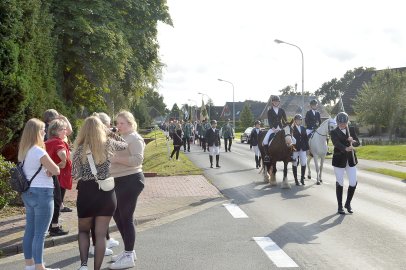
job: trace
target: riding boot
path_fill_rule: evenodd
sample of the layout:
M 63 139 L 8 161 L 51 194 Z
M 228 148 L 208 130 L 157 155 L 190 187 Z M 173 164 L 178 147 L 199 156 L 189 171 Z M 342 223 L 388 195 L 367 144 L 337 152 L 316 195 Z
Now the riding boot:
M 264 159 L 264 163 L 270 163 L 270 158 L 268 154 L 269 148 L 268 144 L 264 145 L 265 156 Z
M 351 204 L 350 204 L 354 194 L 356 187 L 357 186 L 351 187 L 353 186 L 349 186 L 348 189 L 347 193 L 347 197 L 346 202 L 344 206 L 346 208 L 349 213 L 353 213 L 351 206 Z
M 301 181 L 302 185 L 305 185 L 304 179 L 305 179 L 306 166 L 301 166 Z
M 210 168 L 213 168 L 213 156 L 211 155 L 209 155 L 210 163 Z
M 256 169 L 260 168 L 259 167 L 259 159 L 257 155 L 255 155 Z
M 341 186 L 337 181 L 336 183 L 336 194 L 338 206 L 338 212 L 336 213 L 341 214 L 345 214 L 342 204 L 343 187 L 344 186 Z
M 300 184 L 297 177 L 297 166 L 293 166 L 292 164 L 292 169 L 295 181 L 295 183 L 298 187 Z
M 260 169 L 261 165 L 261 159 L 262 159 L 260 155 L 258 158 L 258 166 Z
M 219 165 L 219 155 L 216 155 L 216 167 L 218 168 L 222 167 Z

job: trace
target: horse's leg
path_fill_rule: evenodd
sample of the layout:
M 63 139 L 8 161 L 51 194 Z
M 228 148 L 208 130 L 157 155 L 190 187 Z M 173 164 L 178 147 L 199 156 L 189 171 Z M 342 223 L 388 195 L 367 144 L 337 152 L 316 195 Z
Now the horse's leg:
M 323 166 L 325 158 L 325 156 L 322 156 L 320 160 L 319 176 L 320 182 L 322 182 L 322 176 Z
M 266 163 L 263 162 L 263 159 L 262 161 L 262 166 L 263 174 L 263 178 L 264 182 L 268 183 L 270 180 L 269 169 L 270 165 Z
M 317 180 L 316 184 L 319 185 L 320 185 L 319 167 L 318 160 L 318 156 L 314 155 L 313 158 L 314 158 L 314 162 L 316 171 L 316 182 Z
M 312 158 L 310 154 L 308 155 L 307 156 L 307 163 L 308 179 L 311 179 L 311 174 L 310 163 Z M 308 153 L 310 153 L 309 151 Z
M 284 161 L 284 168 L 283 175 L 284 173 L 282 185 L 281 187 L 285 189 L 291 188 L 290 184 L 289 183 L 287 178 L 288 162 Z
M 276 180 L 275 173 L 276 175 L 276 163 L 272 162 L 270 168 L 268 172 L 269 172 L 270 176 L 270 181 L 269 181 L 271 186 L 275 186 L 277 185 Z

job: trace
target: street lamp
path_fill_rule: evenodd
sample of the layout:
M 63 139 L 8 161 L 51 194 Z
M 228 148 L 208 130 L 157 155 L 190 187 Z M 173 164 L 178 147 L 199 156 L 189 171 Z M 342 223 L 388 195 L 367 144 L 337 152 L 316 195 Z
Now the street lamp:
M 234 93 L 234 86 L 232 82 L 221 79 L 218 79 L 218 81 L 224 82 L 228 83 L 232 85 L 233 93 L 233 126 L 234 130 L 236 128 L 235 123 L 235 108 Z
M 299 49 L 300 53 L 301 53 L 302 61 L 302 104 L 301 113 L 303 116 L 304 108 L 304 58 L 302 50 L 297 45 L 286 42 L 276 39 L 274 41 L 279 44 L 283 43 L 289 45 L 293 46 Z
M 209 107 L 209 109 L 208 116 L 211 121 L 210 113 L 211 109 L 211 103 L 209 101 L 210 100 L 212 99 L 206 94 L 199 92 L 197 93 L 203 96 L 206 96 L 208 99 Z M 202 98 L 203 100 L 203 97 Z

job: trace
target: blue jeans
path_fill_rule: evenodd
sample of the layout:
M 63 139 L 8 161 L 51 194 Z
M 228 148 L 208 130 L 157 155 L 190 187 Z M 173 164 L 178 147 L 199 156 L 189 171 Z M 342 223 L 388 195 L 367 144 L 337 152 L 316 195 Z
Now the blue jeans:
M 26 225 L 23 240 L 23 250 L 25 259 L 34 259 L 35 264 L 42 264 L 43 260 L 43 253 L 45 236 L 50 224 L 54 208 L 53 197 L 53 188 L 39 188 L 33 187 L 21 195 L 26 209 Z

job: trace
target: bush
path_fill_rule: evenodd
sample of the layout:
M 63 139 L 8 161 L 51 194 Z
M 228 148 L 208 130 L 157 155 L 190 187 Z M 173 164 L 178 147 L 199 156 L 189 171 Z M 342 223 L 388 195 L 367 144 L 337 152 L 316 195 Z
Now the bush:
M 9 184 L 9 180 L 10 176 L 9 171 L 11 168 L 15 166 L 15 164 L 11 162 L 5 160 L 3 156 L 0 155 L 0 209 L 4 208 L 7 205 L 14 202 L 19 198 L 18 193 L 12 190 Z

